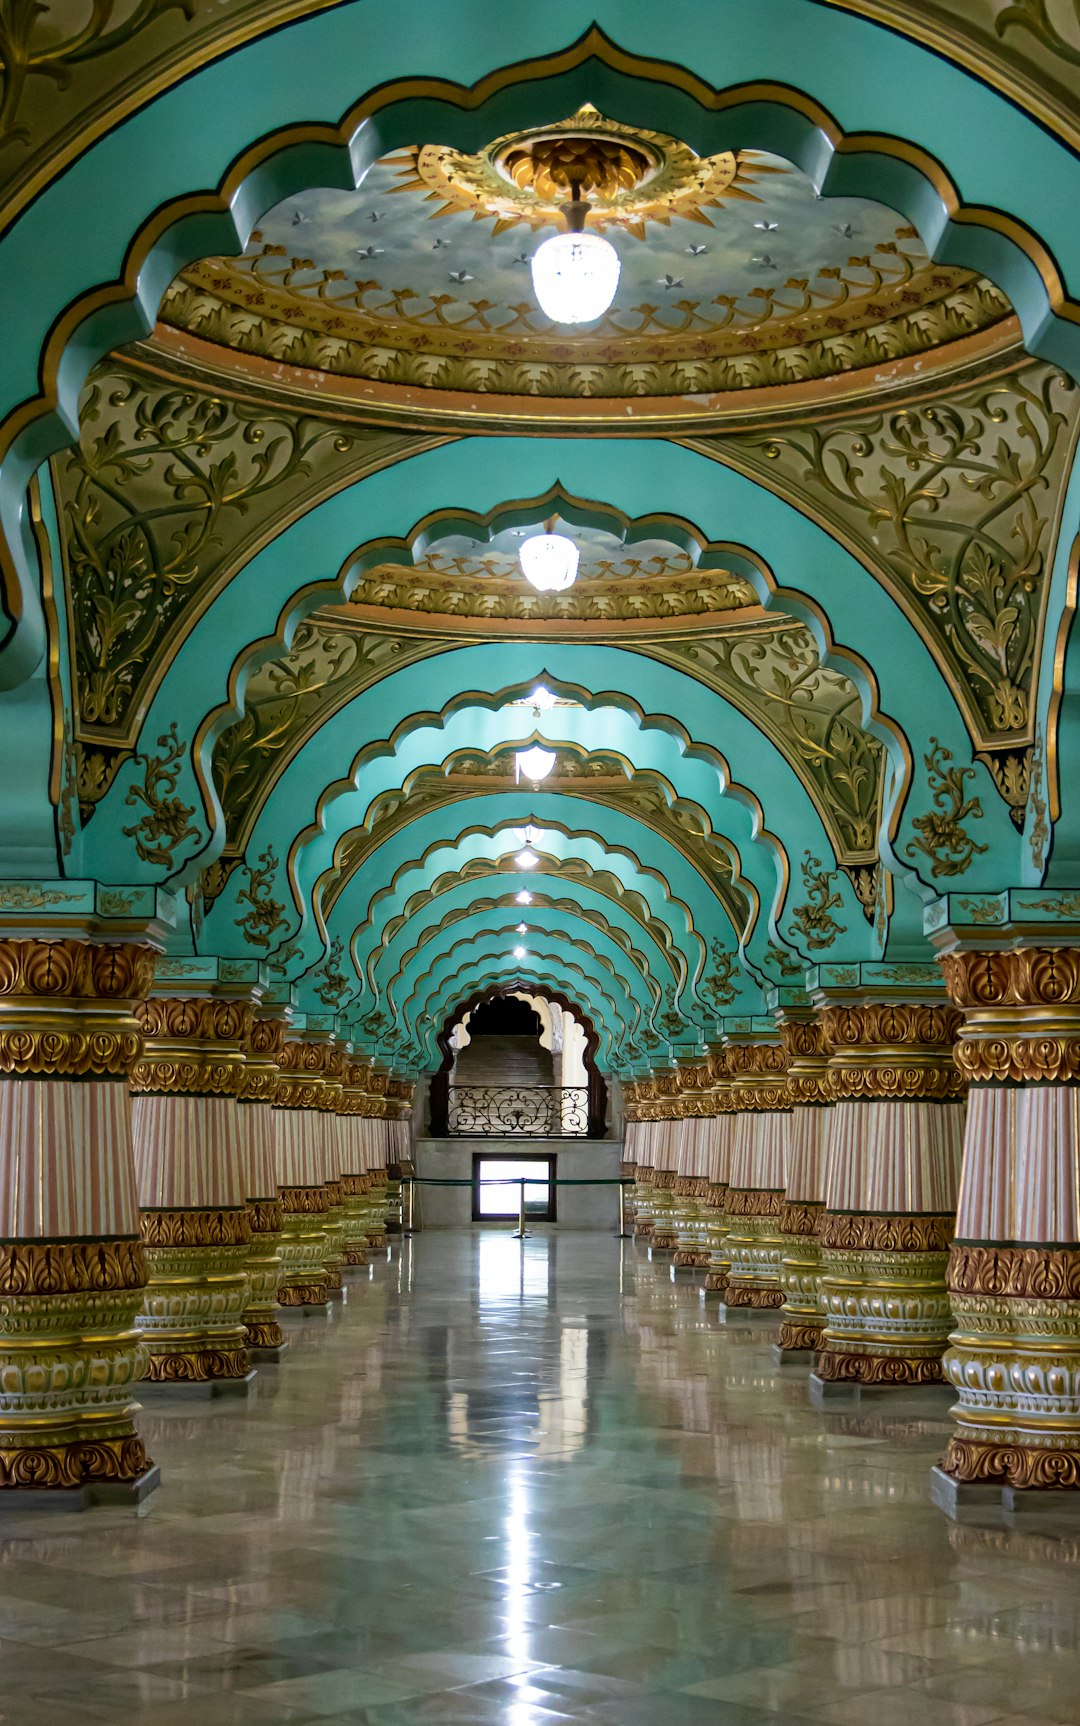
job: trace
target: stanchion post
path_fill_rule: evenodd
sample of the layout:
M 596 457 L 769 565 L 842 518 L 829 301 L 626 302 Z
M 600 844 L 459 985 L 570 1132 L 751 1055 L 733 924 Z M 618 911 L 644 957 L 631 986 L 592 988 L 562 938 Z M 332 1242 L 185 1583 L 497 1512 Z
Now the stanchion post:
M 414 1222 L 414 1207 L 415 1181 L 414 1177 L 409 1177 L 407 1183 L 406 1209 L 404 1234 L 411 1236 L 415 1231 Z
M 512 1238 L 524 1240 L 527 1236 L 527 1231 L 525 1225 L 525 1198 L 526 1180 L 522 1177 L 519 1181 L 519 1219 L 518 1228 Z
M 630 1238 L 626 1229 L 626 1211 L 625 1184 L 621 1179 L 618 1184 L 619 1198 L 619 1221 L 618 1232 L 615 1238 L 622 1239 Z

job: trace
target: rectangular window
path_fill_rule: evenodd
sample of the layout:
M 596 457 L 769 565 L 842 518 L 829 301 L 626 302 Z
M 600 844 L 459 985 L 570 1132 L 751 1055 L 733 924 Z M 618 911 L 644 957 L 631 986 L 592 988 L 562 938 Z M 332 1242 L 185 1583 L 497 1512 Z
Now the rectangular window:
M 521 1181 L 525 1182 L 525 1212 L 528 1219 L 536 1221 L 556 1221 L 555 1155 L 496 1156 L 476 1153 L 473 1158 L 473 1221 L 517 1219 L 519 1212 Z

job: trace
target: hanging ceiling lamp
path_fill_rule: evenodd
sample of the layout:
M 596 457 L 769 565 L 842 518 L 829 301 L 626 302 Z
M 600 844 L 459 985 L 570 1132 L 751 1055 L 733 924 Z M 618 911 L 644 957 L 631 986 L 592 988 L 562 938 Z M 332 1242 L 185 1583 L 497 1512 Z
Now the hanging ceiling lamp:
M 517 959 L 522 959 L 526 957 L 526 948 L 522 945 L 516 945 L 513 950 L 513 956 Z
M 535 744 L 526 750 L 515 752 L 515 773 L 518 783 L 523 775 L 535 785 L 547 777 L 554 766 L 557 758 L 556 753 Z
M 585 195 L 591 193 L 608 202 L 633 189 L 656 168 L 641 146 L 609 128 L 595 109 L 587 105 L 563 128 L 516 143 L 503 156 L 499 165 L 505 175 L 549 205 L 569 193 L 569 199 L 559 205 L 567 230 L 542 242 L 530 260 L 533 290 L 540 308 L 556 324 L 577 325 L 595 322 L 612 305 L 620 279 L 620 258 L 611 243 L 585 226 L 591 208 Z
M 576 578 L 579 561 L 579 550 L 574 541 L 561 534 L 547 532 L 533 535 L 523 540 L 518 553 L 520 566 L 526 578 L 539 592 L 561 591 L 571 586 Z
M 515 854 L 514 861 L 519 868 L 534 868 L 540 860 L 536 853 L 527 846 Z
M 533 902 L 533 895 L 528 891 L 523 889 L 515 895 L 515 902 L 521 905 L 526 906 Z

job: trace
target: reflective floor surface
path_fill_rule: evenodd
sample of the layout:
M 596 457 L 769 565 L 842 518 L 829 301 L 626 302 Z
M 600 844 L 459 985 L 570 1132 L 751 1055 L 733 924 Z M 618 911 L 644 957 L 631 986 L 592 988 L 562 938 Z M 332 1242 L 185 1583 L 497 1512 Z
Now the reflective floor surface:
M 1032 1528 L 948 1521 L 928 1501 L 928 1475 L 947 1434 L 945 1393 L 849 1415 L 811 1409 L 804 1370 L 774 1367 L 770 1325 L 726 1324 L 691 1282 L 610 1237 L 538 1234 L 523 1248 L 495 1229 L 418 1237 L 400 1258 L 353 1279 L 346 1304 L 321 1317 L 288 1317 L 291 1353 L 247 1402 L 148 1397 L 142 1428 L 165 1482 L 144 1511 L 0 1511 L 0 1720 L 25 1726 L 111 1721 L 123 1726 L 264 1726 L 339 1721 L 365 1726 L 555 1726 L 566 1721 L 624 1726 L 971 1726 L 1080 1720 L 1080 1539 L 1044 1517 Z

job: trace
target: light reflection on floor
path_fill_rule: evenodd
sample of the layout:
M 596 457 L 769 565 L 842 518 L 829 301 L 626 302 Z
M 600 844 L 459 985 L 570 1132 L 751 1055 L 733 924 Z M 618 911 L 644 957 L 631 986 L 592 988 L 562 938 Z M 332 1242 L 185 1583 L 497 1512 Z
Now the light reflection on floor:
M 319 1317 L 287 1316 L 292 1351 L 246 1404 L 148 1395 L 142 1429 L 166 1479 L 147 1512 L 15 1513 L 0 1505 L 0 1721 L 26 1726 L 289 1726 L 334 1721 L 366 1726 L 760 1726 L 1075 1726 L 1080 1688 L 1080 1539 L 1052 1520 L 1014 1529 L 992 1515 L 956 1526 L 929 1504 L 928 1469 L 943 1448 L 948 1397 L 938 1393 L 841 1416 L 811 1409 L 802 1373 L 775 1367 L 769 1326 L 723 1325 L 694 1288 L 626 1242 L 540 1229 L 521 1247 L 505 1229 L 422 1235 L 350 1284 L 347 1303 Z

